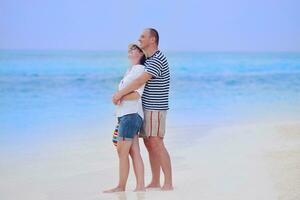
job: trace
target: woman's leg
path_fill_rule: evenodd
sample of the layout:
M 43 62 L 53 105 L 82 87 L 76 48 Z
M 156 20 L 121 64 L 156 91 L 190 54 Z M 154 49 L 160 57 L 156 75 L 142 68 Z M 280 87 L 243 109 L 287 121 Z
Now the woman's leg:
M 133 165 L 136 178 L 136 189 L 133 191 L 145 191 L 144 176 L 144 165 L 140 152 L 140 150 L 138 136 L 137 134 L 133 139 L 133 143 L 130 149 L 130 155 L 132 158 Z
M 127 180 L 129 172 L 129 152 L 132 145 L 133 141 L 118 141 L 117 150 L 119 158 L 119 181 L 118 186 L 112 189 L 104 191 L 105 193 L 109 193 L 116 192 L 125 191 L 126 185 Z

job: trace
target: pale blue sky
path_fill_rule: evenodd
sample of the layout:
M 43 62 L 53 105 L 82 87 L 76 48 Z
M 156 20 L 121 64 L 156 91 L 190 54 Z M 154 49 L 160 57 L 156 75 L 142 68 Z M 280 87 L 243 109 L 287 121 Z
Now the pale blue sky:
M 195 0 L 177 1 L 165 0 L 161 1 L 115 0 L 105 1 L 91 0 L 0 0 L 0 49 L 60 49 L 91 50 L 122 50 L 126 47 L 128 42 L 137 40 L 144 27 L 156 27 L 161 35 L 161 49 L 168 50 L 214 51 L 300 51 L 300 0 L 229 0 L 225 1 L 211 0 Z

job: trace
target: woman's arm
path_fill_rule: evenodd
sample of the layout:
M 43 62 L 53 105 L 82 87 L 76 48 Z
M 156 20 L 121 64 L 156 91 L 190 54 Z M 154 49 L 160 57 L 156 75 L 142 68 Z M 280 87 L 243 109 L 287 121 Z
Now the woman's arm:
M 115 93 L 112 98 L 112 102 L 116 105 L 122 98 L 123 97 L 127 94 L 135 90 L 140 87 L 144 84 L 149 80 L 153 77 L 152 76 L 151 74 L 147 72 L 143 72 L 143 74 L 141 75 L 131 83 L 127 86 L 121 90 Z
M 140 98 L 141 97 L 139 93 L 135 91 L 133 92 L 132 92 L 122 97 L 122 100 L 136 100 Z

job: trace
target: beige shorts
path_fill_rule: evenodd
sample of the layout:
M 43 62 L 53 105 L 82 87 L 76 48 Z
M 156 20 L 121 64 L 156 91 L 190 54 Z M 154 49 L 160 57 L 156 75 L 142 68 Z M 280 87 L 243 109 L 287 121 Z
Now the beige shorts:
M 165 110 L 144 110 L 144 118 L 143 125 L 140 131 L 140 137 L 147 137 L 154 136 L 158 136 L 163 138 L 165 136 L 166 118 L 167 111 Z

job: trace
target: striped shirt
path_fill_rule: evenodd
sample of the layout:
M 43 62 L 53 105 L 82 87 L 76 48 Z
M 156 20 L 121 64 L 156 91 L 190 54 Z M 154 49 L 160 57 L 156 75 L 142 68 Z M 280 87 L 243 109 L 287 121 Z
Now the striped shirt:
M 157 50 L 151 57 L 147 58 L 147 59 L 144 65 L 145 65 L 145 71 L 153 76 L 152 79 L 148 80 L 148 81 L 145 86 L 143 94 L 142 99 L 143 108 L 147 110 L 168 110 L 169 108 L 169 98 L 170 78 L 169 67 L 168 62 L 166 58 L 160 50 Z

